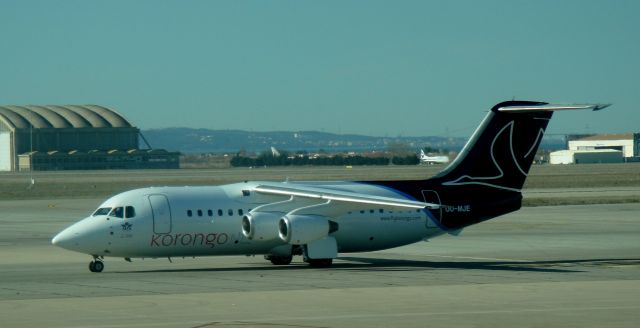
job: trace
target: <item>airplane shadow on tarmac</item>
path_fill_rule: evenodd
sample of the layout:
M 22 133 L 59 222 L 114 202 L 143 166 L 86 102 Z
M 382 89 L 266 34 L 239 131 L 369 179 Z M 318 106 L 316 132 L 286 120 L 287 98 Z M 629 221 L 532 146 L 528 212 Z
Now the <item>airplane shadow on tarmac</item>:
M 480 270 L 553 273 L 575 273 L 588 271 L 580 267 L 640 265 L 640 259 L 590 259 L 568 260 L 554 260 L 518 262 L 514 261 L 437 261 L 439 262 L 394 259 L 361 257 L 341 257 L 329 268 L 320 269 L 310 267 L 306 263 L 296 262 L 290 265 L 277 266 L 265 263 L 265 265 L 248 264 L 241 267 L 166 269 L 135 271 L 117 271 L 121 273 L 148 273 L 152 272 L 159 273 L 184 272 L 231 272 L 254 271 L 258 270 L 267 271 L 292 270 L 323 270 L 346 271 L 419 271 L 440 270 Z

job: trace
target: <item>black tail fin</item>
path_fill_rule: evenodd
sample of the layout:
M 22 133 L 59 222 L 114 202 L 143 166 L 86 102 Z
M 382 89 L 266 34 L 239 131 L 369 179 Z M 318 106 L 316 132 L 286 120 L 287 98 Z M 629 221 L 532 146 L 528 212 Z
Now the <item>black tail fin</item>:
M 442 180 L 442 185 L 447 186 L 479 185 L 507 191 L 520 192 L 535 157 L 536 152 L 548 123 L 552 116 L 553 111 L 539 111 L 507 113 L 499 112 L 500 108 L 529 106 L 531 107 L 548 105 L 545 103 L 539 102 L 509 101 L 494 106 L 472 136 L 454 162 L 435 177 Z
M 521 191 L 549 121 L 556 110 L 573 109 L 601 109 L 607 106 L 595 105 L 580 105 L 558 106 L 540 102 L 518 101 L 507 101 L 494 106 L 457 157 L 445 170 L 433 178 L 427 180 L 411 181 L 376 182 L 406 193 L 419 200 L 431 203 L 439 203 L 441 207 L 430 211 L 445 228 L 457 229 L 517 210 L 521 207 Z

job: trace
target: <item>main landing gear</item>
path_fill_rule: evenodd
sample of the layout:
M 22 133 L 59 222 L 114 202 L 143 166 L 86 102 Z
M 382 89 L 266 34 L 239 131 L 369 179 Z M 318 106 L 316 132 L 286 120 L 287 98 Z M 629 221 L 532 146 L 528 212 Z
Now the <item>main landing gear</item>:
M 89 263 L 89 270 L 92 272 L 99 273 L 97 272 L 102 272 L 104 268 L 104 264 L 100 258 L 96 257 L 94 257 L 94 260 Z
M 320 258 L 312 259 L 307 256 L 306 250 L 302 246 L 298 245 L 294 245 L 289 252 L 280 252 L 269 254 L 264 255 L 264 258 L 269 261 L 274 265 L 287 265 L 291 264 L 294 255 L 302 255 L 304 262 L 308 263 L 310 267 L 317 268 L 326 268 L 331 266 L 334 258 Z
M 269 260 L 272 264 L 277 265 L 289 265 L 292 261 L 293 256 L 283 256 L 269 255 L 265 255 L 265 259 Z
M 289 265 L 292 261 L 293 256 L 286 256 L 264 255 L 265 259 L 270 261 L 274 265 Z M 309 259 L 307 258 L 303 260 L 308 263 L 311 267 L 320 268 L 324 268 L 332 266 L 332 258 L 324 259 Z

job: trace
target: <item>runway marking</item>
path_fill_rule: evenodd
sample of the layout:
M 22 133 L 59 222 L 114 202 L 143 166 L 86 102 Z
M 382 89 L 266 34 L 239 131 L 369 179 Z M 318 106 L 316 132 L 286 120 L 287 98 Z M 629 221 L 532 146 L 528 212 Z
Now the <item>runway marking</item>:
M 434 255 L 426 255 L 429 257 L 447 258 L 460 259 L 466 259 L 488 261 L 512 262 L 529 263 L 531 263 L 535 261 L 527 260 L 515 259 L 495 258 L 481 257 L 459 256 Z
M 384 314 L 375 313 L 369 314 L 350 314 L 340 315 L 289 317 L 281 317 L 255 318 L 251 320 L 244 318 L 237 320 L 220 320 L 215 322 L 221 325 L 228 325 L 241 323 L 245 324 L 249 323 L 265 325 L 267 322 L 274 326 L 282 326 L 282 324 L 273 324 L 276 322 L 295 321 L 336 320 L 352 319 L 375 318 L 388 318 L 412 316 L 417 317 L 442 316 L 465 315 L 500 314 L 523 313 L 541 313 L 556 312 L 579 311 L 600 311 L 623 310 L 640 310 L 640 305 L 632 306 L 570 307 L 539 309 L 492 310 L 460 311 L 451 311 L 427 313 L 421 312 L 408 312 Z M 208 323 L 201 321 L 176 321 L 172 322 L 162 321 L 163 322 L 145 323 L 130 323 L 117 324 L 95 325 L 69 326 L 75 328 L 108 328 L 131 327 L 150 327 L 165 326 L 188 325 L 198 326 Z
M 638 264 L 631 264 L 627 265 L 609 265 L 604 267 L 611 268 L 635 268 L 640 267 L 640 265 Z

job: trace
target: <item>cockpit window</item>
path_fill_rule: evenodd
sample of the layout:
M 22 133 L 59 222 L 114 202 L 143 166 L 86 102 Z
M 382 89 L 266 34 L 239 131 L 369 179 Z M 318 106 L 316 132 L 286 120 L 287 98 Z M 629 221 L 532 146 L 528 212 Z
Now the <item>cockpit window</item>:
M 135 208 L 132 206 L 126 206 L 125 209 L 125 217 L 127 218 L 131 218 L 135 217 L 136 213 L 135 212 Z
M 113 217 L 123 218 L 123 207 L 117 207 L 113 209 L 109 215 Z
M 103 207 L 105 208 L 100 208 L 95 211 L 92 216 L 95 216 L 106 215 L 110 213 L 111 209 L 110 207 Z

